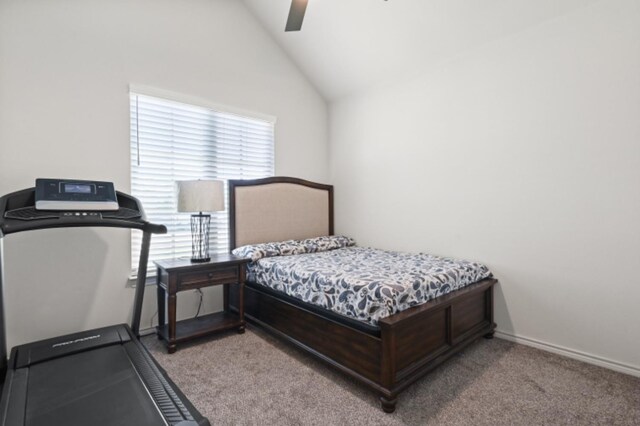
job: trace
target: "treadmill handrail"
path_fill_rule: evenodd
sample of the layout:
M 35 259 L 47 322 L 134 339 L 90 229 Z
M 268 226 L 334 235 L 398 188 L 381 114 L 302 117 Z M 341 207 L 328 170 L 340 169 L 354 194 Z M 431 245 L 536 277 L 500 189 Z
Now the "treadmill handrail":
M 101 212 L 97 215 L 67 216 L 60 216 L 53 218 L 22 220 L 5 217 L 7 212 L 27 208 L 35 208 L 35 188 L 33 187 L 11 193 L 0 197 L 0 386 L 2 386 L 7 366 L 6 328 L 3 294 L 4 288 L 2 264 L 3 259 L 2 244 L 4 236 L 14 233 L 43 229 L 75 227 L 111 227 L 143 230 L 143 238 L 140 256 L 131 327 L 135 336 L 139 338 L 140 321 L 144 295 L 144 290 L 150 245 L 151 234 L 163 234 L 167 232 L 166 226 L 148 222 L 141 202 L 133 196 L 117 191 L 116 195 L 120 207 L 138 212 L 140 216 L 132 219 L 124 218 L 103 218 L 102 215 L 109 215 L 108 211 Z
M 101 213 L 91 214 L 53 214 L 41 219 L 37 219 L 38 213 L 31 211 L 35 203 L 34 187 L 0 197 L 0 387 L 2 391 L 0 401 L 0 424 L 21 424 L 27 409 L 26 368 L 13 369 L 16 365 L 18 357 L 18 349 L 14 348 L 15 358 L 12 354 L 12 370 L 7 371 L 7 366 L 3 294 L 3 272 L 2 268 L 4 235 L 30 230 L 62 227 L 101 226 L 136 229 L 143 230 L 137 282 L 134 299 L 134 305 L 131 331 L 124 327 L 124 332 L 133 338 L 123 348 L 129 358 L 131 368 L 135 369 L 141 386 L 166 424 L 190 426 L 209 426 L 210 422 L 198 412 L 150 355 L 139 340 L 139 331 L 151 237 L 152 233 L 167 233 L 165 225 L 152 224 L 148 222 L 141 204 L 136 198 L 120 192 L 116 193 L 120 209 L 118 214 Z M 88 331 L 89 335 L 70 342 L 79 346 L 62 351 L 68 355 L 75 352 L 87 337 L 92 342 L 102 334 L 99 329 Z M 26 208 L 27 210 L 12 213 L 10 218 L 5 217 L 6 212 Z M 136 407 L 140 405 L 136 398 L 128 398 Z M 94 345 L 90 353 L 97 353 Z M 21 392 L 16 399 L 10 397 Z M 10 419 L 6 416 L 19 416 Z M 68 340 L 60 344 L 69 344 Z M 6 376 L 8 383 L 3 383 Z M 16 377 L 24 380 L 15 381 Z M 106 345 L 106 340 L 100 341 Z
M 132 210 L 140 214 L 139 218 L 130 219 L 124 218 L 102 217 L 102 215 L 108 216 L 109 212 L 104 211 L 95 216 L 76 216 L 24 220 L 13 219 L 5 217 L 7 212 L 30 207 L 35 208 L 35 188 L 32 187 L 5 195 L 0 198 L 0 237 L 14 233 L 42 229 L 77 227 L 110 227 L 136 229 L 155 234 L 165 234 L 167 230 L 166 226 L 148 222 L 142 205 L 138 199 L 130 195 L 116 191 L 118 202 L 121 208 Z

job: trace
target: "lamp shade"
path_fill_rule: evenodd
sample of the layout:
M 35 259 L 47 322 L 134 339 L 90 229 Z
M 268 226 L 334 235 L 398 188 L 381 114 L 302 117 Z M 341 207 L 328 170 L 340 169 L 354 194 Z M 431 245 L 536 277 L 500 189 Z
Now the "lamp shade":
M 192 180 L 190 181 L 177 181 L 177 196 L 178 212 L 208 212 L 225 210 L 224 191 L 223 182 L 218 180 Z

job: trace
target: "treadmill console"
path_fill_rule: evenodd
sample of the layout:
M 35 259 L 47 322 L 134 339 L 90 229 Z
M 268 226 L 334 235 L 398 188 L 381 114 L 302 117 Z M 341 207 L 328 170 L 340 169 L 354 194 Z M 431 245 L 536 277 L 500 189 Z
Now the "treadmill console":
M 112 182 L 91 181 L 64 179 L 41 179 L 36 179 L 35 200 L 35 209 L 41 210 L 76 211 L 80 210 L 87 211 L 111 211 L 119 209 L 115 188 Z

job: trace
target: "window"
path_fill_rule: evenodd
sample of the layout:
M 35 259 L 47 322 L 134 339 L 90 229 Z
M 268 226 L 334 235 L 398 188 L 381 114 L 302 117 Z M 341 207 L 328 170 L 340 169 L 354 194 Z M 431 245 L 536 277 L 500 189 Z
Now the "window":
M 274 172 L 274 119 L 253 118 L 213 109 L 135 93 L 130 93 L 130 106 L 131 193 L 142 201 L 148 220 L 166 225 L 168 229 L 167 235 L 153 235 L 150 253 L 149 270 L 154 270 L 152 260 L 191 256 L 190 214 L 176 212 L 175 181 L 197 179 L 251 179 L 272 176 Z M 210 254 L 228 252 L 228 212 L 211 212 Z M 132 232 L 132 271 L 136 271 L 140 254 L 141 232 Z M 225 203 L 228 209 L 228 194 Z

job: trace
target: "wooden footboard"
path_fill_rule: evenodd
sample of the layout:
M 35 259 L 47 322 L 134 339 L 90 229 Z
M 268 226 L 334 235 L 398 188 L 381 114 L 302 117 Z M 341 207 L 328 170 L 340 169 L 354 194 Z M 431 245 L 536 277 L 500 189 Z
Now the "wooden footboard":
M 408 386 L 479 337 L 491 337 L 495 328 L 493 320 L 493 286 L 498 280 L 486 279 L 421 305 L 380 320 L 380 336 L 364 332 L 273 296 L 255 287 L 246 287 L 244 305 L 247 319 L 315 356 L 372 388 L 379 393 L 382 407 L 386 412 L 394 412 L 398 394 Z M 232 310 L 237 305 L 238 295 L 232 287 L 229 301 Z

